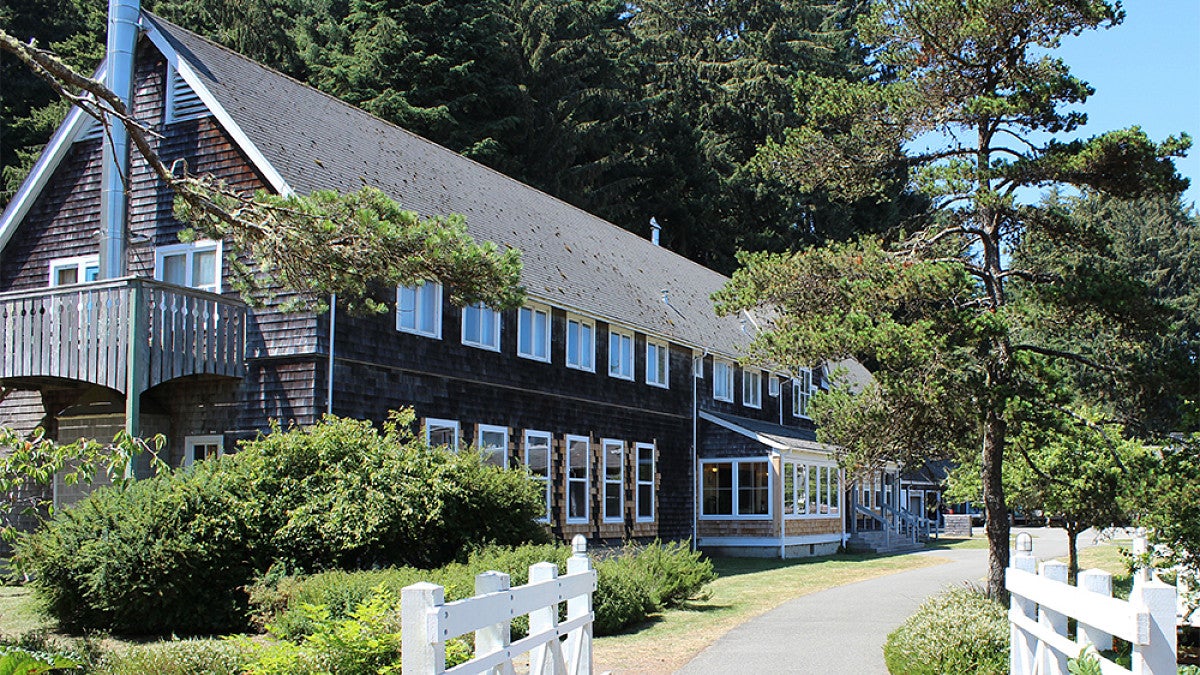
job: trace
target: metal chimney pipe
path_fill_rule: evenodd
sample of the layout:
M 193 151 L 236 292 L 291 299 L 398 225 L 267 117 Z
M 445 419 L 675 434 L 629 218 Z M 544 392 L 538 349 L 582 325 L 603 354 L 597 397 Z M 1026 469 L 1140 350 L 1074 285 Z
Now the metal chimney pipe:
M 108 115 L 110 141 L 106 136 L 102 144 L 103 151 L 101 195 L 100 249 L 99 258 L 101 278 L 109 279 L 124 276 L 126 272 L 127 228 L 127 203 L 125 185 L 129 179 L 129 139 L 126 129 L 114 116 Z M 134 56 L 139 30 L 140 0 L 109 0 L 108 12 L 106 85 L 131 109 L 135 63 Z
M 656 246 L 660 246 L 660 238 L 661 226 L 657 223 L 656 218 L 652 217 L 650 220 L 651 234 L 651 242 Z

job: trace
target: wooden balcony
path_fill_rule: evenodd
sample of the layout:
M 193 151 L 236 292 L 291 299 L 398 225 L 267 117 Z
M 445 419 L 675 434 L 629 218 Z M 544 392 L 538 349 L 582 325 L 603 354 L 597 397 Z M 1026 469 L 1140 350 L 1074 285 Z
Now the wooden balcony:
M 242 302 L 214 294 L 142 278 L 131 277 L 90 283 L 0 294 L 0 384 L 35 386 L 53 380 L 71 380 L 104 386 L 122 393 L 140 393 L 160 383 L 179 377 L 204 374 L 238 377 L 244 376 L 246 307 Z

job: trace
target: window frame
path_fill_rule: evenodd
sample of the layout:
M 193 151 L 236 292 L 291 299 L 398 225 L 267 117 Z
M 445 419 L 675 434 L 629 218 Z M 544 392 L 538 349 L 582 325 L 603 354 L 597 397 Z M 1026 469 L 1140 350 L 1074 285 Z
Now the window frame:
M 185 256 L 185 267 L 184 271 L 185 279 L 190 281 L 194 276 L 195 266 L 195 258 L 198 253 L 205 253 L 210 251 L 214 253 L 214 280 L 213 288 L 206 288 L 185 283 L 183 287 L 216 294 L 222 293 L 223 260 L 223 242 L 215 240 L 198 240 L 194 242 L 189 242 L 156 247 L 154 251 L 155 260 L 154 271 L 154 280 L 167 283 L 164 278 L 164 262 L 166 258 L 182 254 Z
M 95 254 L 51 259 L 48 264 L 48 287 L 53 288 L 91 282 L 99 279 L 99 255 Z M 77 281 L 72 284 L 57 284 L 57 272 L 74 268 L 76 272 Z M 95 267 L 96 279 L 87 279 L 87 269 Z
M 575 524 L 588 523 L 590 518 L 591 482 L 591 439 L 587 436 L 569 434 L 564 436 L 564 468 L 566 481 L 565 500 L 564 508 L 565 514 L 564 522 L 568 524 Z M 585 448 L 584 475 L 583 479 L 571 477 L 572 464 L 571 459 L 571 445 L 572 441 L 582 441 Z M 572 484 L 582 482 L 584 486 L 583 516 L 571 516 L 571 510 L 572 506 L 571 493 Z
M 502 314 L 482 303 L 478 303 L 462 307 L 460 314 L 461 324 L 461 341 L 463 345 L 495 352 L 501 352 L 501 336 Z M 479 341 L 467 336 L 467 311 L 479 311 L 478 323 L 479 329 Z M 493 318 L 493 327 L 491 336 L 492 342 L 483 341 L 484 323 L 483 319 L 486 313 L 490 313 Z
M 801 419 L 811 419 L 808 410 L 815 389 L 813 385 L 813 373 L 811 368 L 800 369 L 792 380 L 792 416 Z M 799 405 L 802 399 L 805 405 Z
M 826 519 L 841 518 L 844 487 L 844 474 L 836 464 L 821 461 L 782 459 L 780 464 L 781 470 L 781 485 L 786 486 L 788 482 L 788 467 L 790 467 L 793 477 L 793 504 L 801 510 L 787 513 L 788 494 L 784 492 L 782 496 L 784 507 L 783 517 L 788 520 L 805 519 Z M 816 475 L 815 485 L 811 478 Z M 816 493 L 816 498 L 811 497 Z
M 443 286 L 439 283 L 428 281 L 419 285 L 413 286 L 398 286 L 396 304 L 396 331 L 442 340 L 443 308 Z M 432 288 L 434 297 L 432 301 L 435 305 L 431 331 L 426 331 L 421 329 L 417 320 L 423 312 L 424 302 L 431 301 L 422 297 L 424 288 Z M 401 293 L 410 289 L 413 293 L 413 306 L 412 313 L 414 321 L 412 327 L 402 325 L 402 306 Z
M 586 372 L 594 373 L 596 366 L 596 328 L 594 320 L 575 314 L 567 314 L 566 321 L 565 354 L 564 362 L 566 367 Z M 579 325 L 579 334 L 574 341 L 579 342 L 584 327 L 588 329 L 590 346 L 587 364 L 583 364 L 582 359 L 572 362 L 571 354 L 573 343 L 571 335 L 571 323 Z M 578 345 L 577 354 L 580 358 L 584 354 L 583 345 Z
M 509 468 L 510 463 L 509 458 L 509 453 L 510 431 L 508 427 L 485 424 L 477 424 L 475 437 L 476 445 L 484 459 L 484 463 L 494 466 L 498 466 L 502 468 Z M 484 444 L 483 437 L 484 433 L 498 433 L 503 434 L 503 442 L 500 447 L 501 451 L 502 462 L 498 465 L 488 461 L 488 459 L 493 453 L 488 452 Z
M 733 385 L 734 375 L 734 366 L 733 362 L 724 359 L 714 358 L 713 363 L 713 399 L 717 401 L 723 401 L 732 403 L 734 399 Z M 727 391 L 724 395 L 719 394 L 718 389 L 719 385 L 724 385 Z M 724 371 L 723 375 L 717 371 Z
M 656 466 L 657 454 L 655 444 L 639 442 L 634 444 L 635 450 L 635 503 L 634 510 L 635 522 L 643 523 L 655 521 L 656 517 L 655 503 L 657 495 L 655 488 L 656 480 Z M 641 475 L 642 459 L 642 452 L 649 450 L 649 463 L 650 473 L 649 480 L 643 480 Z M 641 489 L 644 485 L 649 487 L 649 516 L 642 516 L 642 506 Z
M 553 435 L 549 432 L 526 429 L 523 435 L 523 464 L 533 480 L 544 483 L 543 489 L 545 510 L 543 518 L 538 519 L 538 522 L 547 523 L 551 522 L 553 484 L 552 473 Z M 532 472 L 530 461 L 531 436 L 545 440 L 545 456 L 546 466 L 544 475 L 540 476 Z
M 743 368 L 742 373 L 742 402 L 744 407 L 755 409 L 762 409 L 762 372 L 760 369 L 748 368 Z M 753 393 L 753 401 L 746 395 L 751 392 Z M 754 382 L 755 386 L 751 387 L 749 385 L 750 380 Z
M 617 379 L 631 381 L 635 380 L 634 364 L 635 360 L 634 356 L 636 340 L 635 334 L 631 331 L 609 324 L 608 374 Z M 628 340 L 627 361 L 621 360 L 614 364 L 613 355 L 614 339 L 617 343 L 619 353 L 625 340 Z M 613 370 L 616 364 L 617 369 Z
M 461 427 L 459 421 L 437 418 L 425 418 L 422 425 L 423 429 L 423 437 L 427 445 L 434 447 L 443 447 L 441 446 L 434 446 L 431 440 L 431 426 L 451 428 L 454 430 L 454 441 L 452 445 L 447 444 L 447 447 L 453 452 L 457 452 L 461 444 Z
M 646 342 L 646 353 L 645 380 L 648 385 L 668 389 L 670 385 L 670 350 L 669 343 L 665 341 L 647 337 Z M 651 378 L 651 364 L 655 364 L 658 376 L 657 380 Z M 657 355 L 652 360 L 651 353 L 653 348 Z M 661 361 L 661 368 L 657 368 L 659 361 Z
M 198 446 L 207 445 L 217 445 L 217 453 L 212 457 L 219 457 L 224 455 L 224 436 L 220 434 L 206 435 L 185 436 L 184 441 L 184 453 L 182 465 L 185 468 L 191 467 L 198 461 L 194 456 L 193 450 Z
M 716 521 L 725 520 L 771 520 L 774 516 L 774 481 L 771 476 L 772 469 L 769 458 L 721 458 L 701 459 L 700 464 L 700 472 L 702 477 L 710 465 L 725 464 L 730 465 L 732 480 L 731 486 L 732 490 L 731 509 L 731 514 L 711 514 L 705 512 L 705 488 L 703 478 L 700 486 L 701 498 L 699 519 Z M 767 514 L 739 514 L 741 485 L 739 485 L 740 465 L 753 463 L 765 464 L 767 473 Z
M 603 496 L 602 503 L 602 523 L 624 523 L 624 492 L 625 478 L 626 444 L 618 439 L 605 438 L 601 440 Z M 609 475 L 610 461 L 609 450 L 613 447 L 619 448 L 617 467 L 618 475 L 616 479 L 611 479 Z M 610 490 L 615 490 L 619 505 L 617 514 L 609 514 L 609 504 Z
M 519 357 L 546 363 L 551 362 L 552 342 L 552 330 L 553 316 L 551 308 L 540 304 L 532 303 L 517 309 L 516 313 L 517 319 L 517 353 Z M 540 314 L 545 317 L 545 338 L 544 355 L 537 355 L 536 350 L 536 318 Z M 533 331 L 529 337 L 530 352 L 522 351 L 523 339 L 527 331 Z M 526 328 L 522 317 L 527 313 L 530 318 L 528 328 Z
M 767 375 L 768 381 L 768 396 L 774 398 L 778 398 L 781 392 L 780 381 L 777 375 L 773 374 Z

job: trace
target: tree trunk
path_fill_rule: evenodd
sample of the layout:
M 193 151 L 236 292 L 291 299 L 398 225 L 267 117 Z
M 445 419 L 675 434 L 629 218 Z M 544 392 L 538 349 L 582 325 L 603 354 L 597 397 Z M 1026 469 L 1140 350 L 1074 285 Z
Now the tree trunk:
M 1065 522 L 1065 527 L 1068 538 L 1068 583 L 1072 585 L 1076 584 L 1077 577 L 1079 569 L 1078 563 L 1077 538 L 1079 534 L 1079 524 L 1067 518 Z
M 989 410 L 986 414 L 982 455 L 982 486 L 986 517 L 985 530 L 988 536 L 989 554 L 989 565 L 987 577 L 987 596 L 1007 604 L 1008 596 L 1005 586 L 1005 576 L 1009 561 L 1009 547 L 1010 527 L 1002 483 L 1002 465 L 1007 427 L 1002 411 Z

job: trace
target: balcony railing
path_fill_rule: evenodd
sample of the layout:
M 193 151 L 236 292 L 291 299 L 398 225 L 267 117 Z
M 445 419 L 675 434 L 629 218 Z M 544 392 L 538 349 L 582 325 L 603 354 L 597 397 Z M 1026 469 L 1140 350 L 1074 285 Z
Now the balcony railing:
M 128 277 L 106 281 L 0 294 L 0 380 L 56 378 L 92 383 L 126 393 L 131 389 L 139 393 L 160 383 L 183 376 L 205 374 L 240 377 L 244 375 L 246 308 L 244 303 L 214 294 L 141 278 Z

